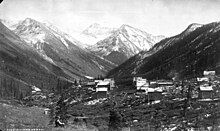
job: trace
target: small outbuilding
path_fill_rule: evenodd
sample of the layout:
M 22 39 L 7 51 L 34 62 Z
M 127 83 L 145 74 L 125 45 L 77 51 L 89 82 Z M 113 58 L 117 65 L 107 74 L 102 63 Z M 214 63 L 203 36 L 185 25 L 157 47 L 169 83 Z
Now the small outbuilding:
M 199 89 L 198 93 L 199 92 L 198 98 L 201 99 L 212 99 L 213 97 L 213 90 L 212 86 L 200 86 Z
M 147 93 L 148 91 L 148 96 L 149 100 L 154 101 L 158 100 L 162 100 L 163 98 L 163 94 L 161 93 L 163 93 L 162 89 L 158 88 L 148 88 Z
M 103 98 L 107 97 L 108 92 L 110 89 L 110 85 L 109 81 L 100 81 L 96 86 L 96 90 L 95 97 L 98 98 Z

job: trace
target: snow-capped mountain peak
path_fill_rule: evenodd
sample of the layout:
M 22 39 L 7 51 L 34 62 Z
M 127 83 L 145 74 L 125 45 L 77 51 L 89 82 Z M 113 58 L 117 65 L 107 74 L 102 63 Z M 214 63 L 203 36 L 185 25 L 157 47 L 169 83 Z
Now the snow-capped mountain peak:
M 116 29 L 112 27 L 108 27 L 101 24 L 95 23 L 89 26 L 84 30 L 80 33 L 79 34 L 75 34 L 74 38 L 75 38 L 81 42 L 83 47 L 87 47 L 95 44 L 99 41 L 104 39 L 113 34 L 117 29 Z
M 112 33 L 112 32 L 116 29 L 107 27 L 101 25 L 97 23 L 95 23 L 91 25 L 82 32 L 82 34 L 91 36 L 95 38 L 97 38 L 101 36 L 107 35 Z
M 183 33 L 187 35 L 191 32 L 192 32 L 198 28 L 204 25 L 196 23 L 193 23 L 189 25 Z
M 18 24 L 15 30 L 15 33 L 19 35 L 22 39 L 28 43 L 33 44 L 37 43 L 38 42 L 44 42 L 46 32 L 45 34 L 45 32 L 40 23 L 30 18 L 26 18 L 26 19 L 19 23 Z
M 38 22 L 33 19 L 29 18 L 27 18 L 21 23 L 24 24 L 26 26 L 33 25 L 34 24 L 38 24 Z
M 150 34 L 138 29 L 125 24 L 124 24 L 121 26 L 108 37 L 100 41 L 95 45 L 94 46 L 90 46 L 88 49 L 97 54 L 117 64 L 120 64 L 127 59 L 143 50 L 148 50 L 157 42 L 163 38 L 165 37 L 160 37 L 161 39 L 160 39 L 156 36 L 154 36 Z M 121 57 L 121 59 L 117 58 L 115 61 L 116 57 Z
M 14 30 L 19 22 L 20 21 L 14 21 L 10 20 L 6 19 L 8 20 L 4 19 L 0 19 L 0 23 L 1 22 L 8 28 L 12 30 Z

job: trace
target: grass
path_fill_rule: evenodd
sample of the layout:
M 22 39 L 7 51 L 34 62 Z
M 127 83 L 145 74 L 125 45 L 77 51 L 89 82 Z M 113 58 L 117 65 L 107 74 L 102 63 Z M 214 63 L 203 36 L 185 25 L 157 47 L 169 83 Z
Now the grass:
M 35 107 L 27 107 L 17 104 L 12 104 L 11 102 L 5 101 L 1 101 L 0 106 L 0 129 L 4 129 L 21 128 L 48 128 L 49 120 L 48 116 L 44 114 L 44 110 L 43 108 Z
M 41 108 L 36 106 L 28 107 L 21 105 L 18 101 L 12 100 L 0 100 L 0 129 L 4 131 L 4 130 L 9 129 L 42 129 L 45 131 L 98 131 L 98 130 L 95 126 L 89 125 L 86 126 L 85 124 L 81 123 L 70 124 L 66 126 L 63 128 L 55 128 L 54 125 L 49 125 L 50 120 L 48 115 L 44 114 L 44 108 Z

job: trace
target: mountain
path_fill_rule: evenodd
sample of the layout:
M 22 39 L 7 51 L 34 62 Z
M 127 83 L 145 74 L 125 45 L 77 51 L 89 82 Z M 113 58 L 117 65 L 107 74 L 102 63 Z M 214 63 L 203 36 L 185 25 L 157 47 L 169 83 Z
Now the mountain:
M 220 22 L 214 22 L 206 25 L 194 24 L 189 25 L 189 27 L 180 34 L 163 40 L 156 44 L 148 51 L 143 51 L 127 60 L 126 62 L 114 69 L 109 72 L 108 76 L 111 77 L 119 78 L 137 76 L 141 76 L 145 77 L 149 79 L 170 79 L 174 77 L 181 78 L 189 78 L 195 76 L 202 76 L 203 70 L 214 70 L 218 73 L 220 73 L 220 28 Z
M 85 48 L 87 47 L 95 44 L 99 41 L 104 39 L 114 33 L 117 29 L 108 27 L 97 23 L 95 23 L 91 25 L 84 30 L 79 34 L 75 36 L 77 39 L 78 40 L 82 43 L 83 43 L 83 47 Z
M 87 35 L 92 37 L 97 38 L 101 36 L 106 36 L 114 32 L 116 29 L 107 27 L 105 27 L 97 23 L 95 23 L 91 25 L 86 29 L 82 32 L 82 34 Z
M 31 92 L 31 86 L 35 85 L 43 90 L 49 91 L 53 90 L 57 87 L 58 83 L 61 84 L 61 81 L 66 81 L 71 77 L 64 73 L 64 72 L 61 68 L 54 64 L 49 62 L 42 57 L 38 52 L 31 47 L 17 35 L 0 22 L 0 79 L 0 98 L 6 98 L 13 97 L 19 99 L 27 95 Z
M 10 29 L 10 30 L 14 30 L 19 22 L 13 21 L 12 20 L 0 19 L 0 22 Z
M 46 60 L 52 64 L 57 66 L 61 68 L 65 73 L 66 74 L 72 78 L 77 79 L 85 78 L 85 76 L 91 76 L 95 77 L 99 75 L 104 75 L 111 69 L 115 67 L 115 65 L 108 61 L 100 57 L 95 55 L 88 51 L 80 47 L 80 42 L 74 39 L 65 33 L 64 33 L 57 28 L 49 24 L 42 23 L 37 21 L 30 18 L 28 18 L 23 21 L 19 23 L 14 31 L 23 40 L 29 44 L 29 46 L 35 48 L 40 55 Z
M 164 36 L 154 36 L 150 34 L 140 30 L 136 28 L 134 28 L 128 25 L 122 25 L 118 30 L 114 31 L 114 33 L 108 37 L 103 40 L 100 41 L 96 44 L 87 48 L 94 53 L 118 65 L 119 65 L 125 61 L 132 56 L 133 56 L 143 50 L 148 50 L 157 42 L 164 38 Z

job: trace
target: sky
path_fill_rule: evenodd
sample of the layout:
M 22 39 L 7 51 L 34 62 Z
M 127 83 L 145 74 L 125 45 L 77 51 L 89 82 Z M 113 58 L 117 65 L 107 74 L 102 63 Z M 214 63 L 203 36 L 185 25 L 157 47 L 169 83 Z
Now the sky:
M 28 17 L 40 21 L 45 21 L 49 22 L 53 24 L 62 30 L 71 33 L 76 32 L 80 32 L 87 28 L 90 24 L 97 23 L 104 25 L 114 27 L 118 27 L 123 24 L 127 24 L 145 31 L 152 34 L 157 35 L 173 36 L 183 31 L 189 24 L 194 23 L 206 24 L 212 22 L 220 21 L 220 0 L 4 0 L 0 5 L 0 18 L 15 21 L 24 19 Z

